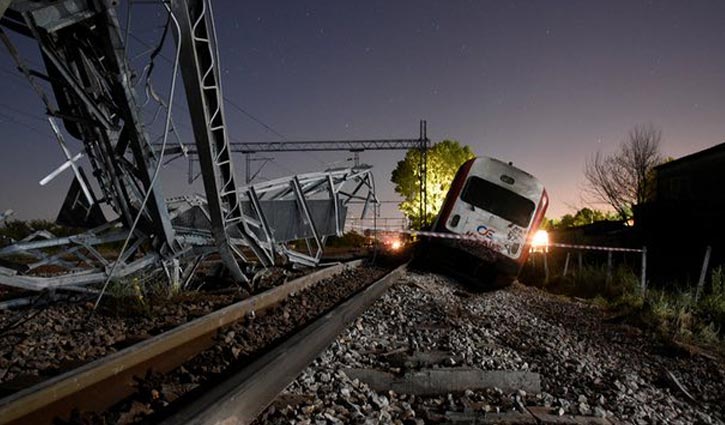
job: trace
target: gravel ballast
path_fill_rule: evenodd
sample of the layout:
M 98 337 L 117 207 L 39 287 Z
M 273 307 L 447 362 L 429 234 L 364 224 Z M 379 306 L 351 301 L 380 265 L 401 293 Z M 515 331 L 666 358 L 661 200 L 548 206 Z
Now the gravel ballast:
M 97 310 L 93 311 L 93 298 L 42 304 L 15 310 L 0 310 L 0 397 L 8 395 L 29 386 L 115 352 L 250 296 L 247 292 L 226 282 L 227 288 L 214 290 L 211 282 L 199 291 L 187 291 L 171 297 L 156 296 L 149 299 L 135 297 L 115 298 L 110 294 L 105 297 Z M 276 268 L 268 271 L 256 283 L 255 294 L 300 276 L 305 273 Z M 40 295 L 41 299 L 48 297 Z
M 234 372 L 241 370 L 272 347 L 380 278 L 390 271 L 388 267 L 363 265 L 358 267 L 345 270 L 287 298 L 264 312 L 250 316 L 221 330 L 215 339 L 213 346 L 200 353 L 180 367 L 164 375 L 150 375 L 139 381 L 137 393 L 103 413 L 85 412 L 74 419 L 74 423 L 112 423 L 123 424 L 140 422 L 154 423 L 164 418 L 196 396 L 211 388 Z
M 607 322 L 604 311 L 593 305 L 549 294 L 538 289 L 516 284 L 506 289 L 484 293 L 473 293 L 446 277 L 428 273 L 409 272 L 393 288 L 340 336 L 259 418 L 259 424 L 422 423 L 474 423 L 495 423 L 507 415 L 520 421 L 543 411 L 563 420 L 567 418 L 585 423 L 725 423 L 725 371 L 721 360 L 699 355 L 675 355 L 665 349 L 657 339 L 631 326 Z M 349 368 L 377 370 L 400 377 L 427 368 L 473 368 L 485 371 L 527 371 L 541 376 L 541 390 L 538 394 L 492 388 L 460 393 L 417 396 L 389 391 L 374 392 L 366 383 L 349 377 L 345 372 Z M 690 400 L 683 389 L 695 398 Z

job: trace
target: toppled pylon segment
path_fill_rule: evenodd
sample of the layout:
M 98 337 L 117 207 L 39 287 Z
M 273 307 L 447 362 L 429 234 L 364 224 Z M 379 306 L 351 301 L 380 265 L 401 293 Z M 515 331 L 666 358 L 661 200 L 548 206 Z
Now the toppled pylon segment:
M 287 177 L 244 187 L 237 185 L 225 121 L 218 49 L 210 0 L 176 0 L 158 3 L 168 12 L 167 30 L 176 41 L 168 99 L 161 99 L 150 83 L 154 59 L 164 42 L 164 36 L 143 73 L 148 103 L 152 98 L 159 106 L 153 120 L 163 110 L 166 116 L 160 150 L 151 143 L 136 87 L 141 85 L 131 67 L 113 2 L 78 0 L 51 2 L 12 0 L 0 22 L 0 38 L 21 71 L 45 105 L 54 134 L 67 160 L 49 178 L 70 167 L 75 175 L 57 221 L 82 231 L 61 237 L 46 233 L 0 247 L 0 283 L 32 290 L 59 288 L 89 290 L 80 286 L 121 278 L 137 272 L 163 269 L 173 285 L 185 286 L 203 258 L 217 254 L 235 281 L 247 284 L 256 268 L 289 262 L 305 265 L 318 264 L 327 236 L 341 234 L 349 202 L 376 202 L 373 178 L 369 167 L 344 168 Z M 204 188 L 204 196 L 169 198 L 164 194 L 159 173 L 170 136 L 179 140 L 172 115 L 177 69 L 183 81 Z M 44 70 L 31 69 L 4 30 L 36 40 L 42 54 Z M 63 132 L 82 143 L 83 153 L 73 154 L 64 140 Z M 85 156 L 92 170 L 87 175 L 77 161 Z

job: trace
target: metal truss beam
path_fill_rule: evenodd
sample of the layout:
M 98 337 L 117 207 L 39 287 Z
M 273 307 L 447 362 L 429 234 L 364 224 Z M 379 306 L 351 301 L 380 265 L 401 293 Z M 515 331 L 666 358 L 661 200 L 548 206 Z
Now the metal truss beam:
M 49 114 L 63 117 L 63 124 L 68 133 L 82 141 L 104 196 L 100 199 L 116 212 L 128 227 L 136 214 L 141 214 L 140 232 L 153 236 L 155 247 L 168 254 L 178 251 L 159 181 L 153 181 L 152 176 L 157 159 L 140 118 L 135 92 L 131 84 L 132 77 L 124 53 L 120 29 L 114 7 L 103 1 L 66 0 L 50 3 L 18 0 L 11 4 L 2 23 L 9 29 L 26 28 L 20 32 L 35 39 L 40 48 L 57 104 L 53 105 L 35 80 L 34 73 L 29 70 L 6 36 L 3 40 L 14 59 L 45 103 Z M 142 199 L 148 192 L 149 200 L 142 210 Z
M 151 144 L 144 125 L 115 10 L 111 0 L 61 0 L 53 2 L 14 0 L 0 22 L 0 26 L 36 40 L 46 68 L 44 73 L 29 69 L 6 33 L 0 31 L 0 37 L 25 77 L 44 102 L 48 116 L 59 118 L 65 133 L 81 141 L 98 186 L 88 184 L 82 167 L 66 146 L 60 125 L 51 119 L 51 125 L 67 161 L 60 171 L 71 168 L 75 177 L 60 213 L 64 223 L 91 230 L 60 238 L 44 231 L 0 248 L 0 284 L 35 290 L 60 288 L 93 291 L 79 286 L 102 283 L 104 290 L 109 281 L 141 272 L 163 272 L 174 285 L 185 286 L 202 259 L 217 252 L 237 282 L 249 282 L 255 267 L 265 267 L 282 262 L 313 266 L 319 263 L 327 237 L 343 232 L 348 203 L 377 203 L 371 167 L 340 168 L 286 177 L 257 184 L 237 186 L 232 157 L 235 148 L 229 143 L 225 121 L 218 54 L 210 0 L 173 0 L 159 3 L 168 9 L 175 29 L 178 55 L 173 68 L 180 64 L 196 142 L 191 150 L 198 157 L 205 189 L 205 197 L 165 199 L 158 175 L 164 153 Z M 425 139 L 409 141 L 399 140 L 342 142 L 344 149 L 403 149 L 428 143 Z M 172 132 L 171 113 L 175 72 L 167 102 L 153 96 L 168 111 L 163 140 Z M 100 210 L 103 205 L 115 215 L 109 221 Z M 323 142 L 315 147 L 333 150 L 329 142 Z M 292 148 L 288 146 L 271 146 L 273 152 Z M 44 94 L 49 85 L 54 96 Z M 0 223 L 9 215 L 2 213 Z
M 402 139 L 373 139 L 351 140 L 296 141 L 258 142 L 229 142 L 231 152 L 244 154 L 282 152 L 324 152 L 339 151 L 360 152 L 374 150 L 396 150 L 427 149 L 431 141 L 427 137 L 425 121 L 420 121 L 420 133 L 418 138 Z M 198 153 L 192 145 L 172 146 L 166 148 L 166 153 L 171 155 L 184 153 L 197 155 Z
M 419 137 L 414 139 L 383 139 L 349 140 L 303 141 L 253 142 L 233 142 L 229 143 L 230 152 L 245 154 L 247 159 L 246 166 L 247 183 L 251 182 L 251 161 L 255 159 L 251 155 L 258 153 L 291 152 L 325 152 L 342 151 L 353 152 L 355 156 L 355 166 L 359 165 L 359 153 L 364 151 L 377 150 L 415 150 L 419 152 L 419 160 L 417 166 L 417 170 L 419 185 L 419 195 L 418 204 L 420 219 L 417 225 L 421 229 L 427 226 L 427 192 L 428 152 L 430 145 L 430 140 L 427 135 L 427 121 L 421 120 L 419 124 Z M 200 155 L 192 145 L 169 146 L 165 150 L 166 155 L 192 155 L 189 159 L 189 182 L 194 181 L 193 168 L 194 156 Z
M 258 240 L 265 258 L 272 262 L 280 255 L 290 262 L 313 266 L 320 260 L 326 237 L 334 235 L 342 235 L 348 204 L 354 200 L 372 203 L 377 202 L 372 169 L 368 166 L 352 168 L 342 168 L 281 178 L 242 187 L 238 191 L 242 206 L 242 220 Z M 178 198 L 168 201 L 175 226 L 181 237 L 191 244 L 208 244 L 211 237 L 211 223 L 206 202 L 197 198 Z M 303 252 L 292 247 L 290 242 L 303 241 L 313 249 Z M 245 241 L 237 232 L 231 232 L 231 239 L 234 244 L 246 246 Z M 353 186 L 355 190 L 345 191 L 347 186 Z
M 254 235 L 262 252 L 255 263 L 261 264 L 282 261 L 307 266 L 314 266 L 319 263 L 326 240 L 329 236 L 342 234 L 345 224 L 347 205 L 356 201 L 367 203 L 377 203 L 371 166 L 342 168 L 281 178 L 239 188 L 241 219 Z M 104 282 L 114 262 L 102 254 L 102 246 L 107 251 L 128 237 L 128 231 L 121 221 L 115 221 L 74 236 L 56 237 L 46 232 L 39 232 L 25 239 L 0 248 L 0 284 L 33 290 L 74 287 Z M 113 277 L 119 279 L 142 270 L 153 270 L 169 264 L 176 264 L 172 270 L 166 270 L 169 275 L 184 276 L 183 281 L 187 282 L 202 257 L 218 252 L 213 235 L 213 225 L 207 200 L 201 197 L 178 197 L 166 201 L 177 242 L 185 249 L 170 261 L 165 261 L 157 252 L 144 249 L 150 242 L 149 237 L 138 237 L 118 260 Z M 250 249 L 238 229 L 230 231 L 230 245 L 240 257 L 243 249 Z M 55 271 L 53 277 L 46 277 L 48 266 Z M 255 265 L 251 259 L 244 259 L 249 267 Z
M 351 140 L 307 141 L 258 142 L 245 142 L 247 143 L 233 142 L 229 144 L 232 152 L 245 154 L 254 153 L 277 152 L 310 152 L 339 151 L 360 152 L 370 150 L 401 150 L 418 149 L 421 143 L 420 139 L 392 139 L 388 140 Z M 168 147 L 166 152 L 170 154 L 177 154 L 182 152 L 182 148 L 177 146 Z M 197 154 L 196 150 L 192 147 L 188 147 L 186 151 L 191 154 Z
M 255 235 L 250 232 L 242 218 L 242 208 L 237 191 L 236 180 L 226 127 L 215 30 L 210 0 L 172 0 L 170 4 L 174 18 L 179 24 L 179 31 L 176 36 L 181 48 L 181 68 L 194 132 L 196 152 L 199 158 L 203 182 L 207 196 L 208 209 L 212 224 L 212 231 L 219 254 L 235 280 L 242 282 L 247 281 L 237 261 L 245 259 L 240 252 L 234 249 L 230 241 L 231 231 L 238 230 L 244 240 L 266 267 L 271 264 Z

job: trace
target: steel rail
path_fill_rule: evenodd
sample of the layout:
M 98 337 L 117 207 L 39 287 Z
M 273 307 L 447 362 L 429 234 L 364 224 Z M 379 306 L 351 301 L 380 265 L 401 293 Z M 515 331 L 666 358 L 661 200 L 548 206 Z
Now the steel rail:
M 207 424 L 239 425 L 252 423 L 259 414 L 271 404 L 279 393 L 296 379 L 299 374 L 333 342 L 346 326 L 358 317 L 384 293 L 399 277 L 404 271 L 408 264 L 403 264 L 310 324 L 239 372 L 233 375 L 207 392 L 175 414 L 162 422 L 163 425 L 184 424 L 202 425 Z
M 66 418 L 75 409 L 82 411 L 102 411 L 136 391 L 135 377 L 144 377 L 149 370 L 163 373 L 172 370 L 213 345 L 216 334 L 222 328 L 243 319 L 250 313 L 263 311 L 272 307 L 291 295 L 306 289 L 325 279 L 360 265 L 363 260 L 357 260 L 324 269 L 299 278 L 186 323 L 166 332 L 33 386 L 0 400 L 0 425 L 11 424 L 51 424 L 56 417 Z

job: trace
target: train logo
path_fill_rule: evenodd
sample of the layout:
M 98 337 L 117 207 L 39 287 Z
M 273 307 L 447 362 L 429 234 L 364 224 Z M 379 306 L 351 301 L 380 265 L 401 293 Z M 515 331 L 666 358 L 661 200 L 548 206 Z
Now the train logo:
M 493 239 L 493 236 L 495 232 L 495 229 L 489 228 L 488 227 L 484 225 L 479 225 L 476 230 L 479 235 L 480 236 L 489 239 Z

